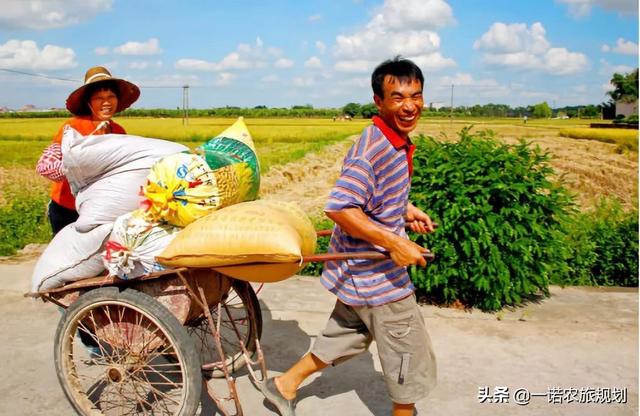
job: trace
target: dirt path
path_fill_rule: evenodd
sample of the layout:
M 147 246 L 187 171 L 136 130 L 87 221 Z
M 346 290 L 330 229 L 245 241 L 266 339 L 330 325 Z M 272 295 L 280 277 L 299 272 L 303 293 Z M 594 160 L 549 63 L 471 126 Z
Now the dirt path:
M 561 288 L 552 286 L 550 299 L 494 314 L 425 306 L 421 308 L 432 340 L 438 363 L 438 385 L 429 397 L 417 403 L 419 414 L 434 416 L 470 415 L 479 416 L 582 416 L 586 415 L 629 416 L 638 415 L 638 289 Z M 59 386 L 53 362 L 53 339 L 60 314 L 55 306 L 23 297 L 34 262 L 0 266 L 0 316 L 2 377 L 0 381 L 0 416 L 69 415 L 73 413 Z M 335 298 L 320 286 L 316 278 L 299 277 L 267 285 L 259 295 L 264 325 L 262 343 L 271 376 L 283 371 L 298 357 L 306 352 L 312 340 L 323 328 Z M 311 378 L 300 390 L 297 414 L 301 416 L 324 416 L 328 414 L 357 416 L 388 415 L 390 408 L 375 346 L 368 352 Z M 257 416 L 276 415 L 264 403 L 262 396 L 249 382 L 245 371 L 237 375 L 238 391 L 246 415 Z M 481 403 L 478 397 L 479 390 L 485 386 L 492 397 L 498 388 L 508 388 L 508 397 L 502 403 L 492 400 Z M 595 403 L 597 396 L 606 401 L 607 392 L 617 388 L 626 392 L 625 403 Z M 529 404 L 516 405 L 514 394 L 518 388 L 531 393 Z M 549 396 L 549 392 L 571 395 L 571 389 L 585 392 L 574 400 Z M 207 415 L 218 415 L 210 400 L 202 396 Z
M 420 414 L 442 416 L 471 414 L 483 416 L 540 415 L 638 415 L 638 289 L 565 288 L 550 287 L 552 297 L 539 303 L 492 314 L 426 306 L 422 307 L 438 359 L 439 385 L 428 398 L 417 403 Z M 60 315 L 55 307 L 21 297 L 29 285 L 30 273 L 42 246 L 31 246 L 20 256 L 0 261 L 0 334 L 0 357 L 5 375 L 0 381 L 0 415 L 65 415 L 73 413 L 58 384 L 52 359 L 53 338 Z M 270 370 L 275 373 L 285 370 L 295 358 L 307 350 L 310 342 L 322 328 L 335 299 L 312 278 L 293 278 L 277 284 L 267 285 L 260 295 L 264 324 L 262 341 Z M 373 347 L 370 352 L 312 378 L 300 391 L 298 415 L 348 414 L 352 416 L 384 415 L 389 413 L 390 405 L 387 400 L 376 351 Z M 320 215 L 327 195 L 338 174 L 342 158 L 351 141 L 347 140 L 295 162 L 271 169 L 263 178 L 262 197 L 298 201 L 311 216 Z M 562 155 L 557 158 L 576 172 L 575 181 L 592 181 L 589 186 L 598 186 L 597 173 L 587 165 L 582 174 L 573 166 L 599 154 L 598 144 L 577 142 L 573 149 L 554 148 L 556 138 L 542 138 L 540 144 Z M 614 388 L 625 389 L 626 403 L 599 404 L 576 401 L 551 402 L 550 391 L 570 394 L 571 389 L 605 392 Z M 261 397 L 242 373 L 237 377 L 239 393 L 246 415 L 275 415 L 265 406 Z M 600 156 L 606 169 L 621 169 L 616 175 L 633 175 L 633 162 L 613 156 L 605 144 Z M 480 403 L 478 393 L 485 386 L 492 395 L 497 388 L 509 388 L 507 402 Z M 518 405 L 513 401 L 516 388 L 538 395 L 528 405 Z M 204 406 L 212 414 L 216 414 L 210 402 Z

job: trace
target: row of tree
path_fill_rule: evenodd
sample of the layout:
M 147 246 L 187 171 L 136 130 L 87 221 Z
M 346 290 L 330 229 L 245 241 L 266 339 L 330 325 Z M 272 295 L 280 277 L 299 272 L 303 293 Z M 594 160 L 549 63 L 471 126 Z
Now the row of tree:
M 486 117 L 524 117 L 541 118 L 560 117 L 597 118 L 612 119 L 616 118 L 615 109 L 615 101 L 632 102 L 638 100 L 638 69 L 626 74 L 615 73 L 612 77 L 611 82 L 614 89 L 607 93 L 611 99 L 598 105 L 574 106 L 568 106 L 552 109 L 546 101 L 534 105 L 514 107 L 504 104 L 492 104 L 453 107 L 427 108 L 423 110 L 423 116 Z M 266 118 L 271 117 L 294 118 L 334 118 L 342 116 L 369 118 L 379 113 L 374 103 L 368 103 L 362 104 L 351 102 L 340 108 L 314 108 L 311 104 L 295 105 L 289 108 L 269 108 L 263 105 L 247 108 L 231 106 L 205 109 L 190 109 L 186 111 L 180 108 L 172 109 L 128 109 L 121 116 L 142 117 L 174 117 L 178 118 L 186 116 L 193 117 L 234 117 L 243 116 L 249 118 Z M 47 112 L 14 112 L 0 113 L 0 117 L 69 117 L 69 113 L 65 111 L 49 111 Z

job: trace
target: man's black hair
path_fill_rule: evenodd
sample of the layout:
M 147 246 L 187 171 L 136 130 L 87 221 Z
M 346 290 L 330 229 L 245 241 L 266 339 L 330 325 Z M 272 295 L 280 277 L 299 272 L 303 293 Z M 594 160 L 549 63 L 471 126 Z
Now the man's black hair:
M 413 61 L 403 58 L 398 55 L 392 59 L 386 60 L 376 67 L 372 74 L 371 81 L 373 93 L 383 99 L 383 86 L 384 80 L 387 75 L 390 75 L 396 78 L 402 83 L 409 82 L 412 80 L 416 80 L 420 81 L 422 87 L 424 87 L 424 78 L 421 70 Z

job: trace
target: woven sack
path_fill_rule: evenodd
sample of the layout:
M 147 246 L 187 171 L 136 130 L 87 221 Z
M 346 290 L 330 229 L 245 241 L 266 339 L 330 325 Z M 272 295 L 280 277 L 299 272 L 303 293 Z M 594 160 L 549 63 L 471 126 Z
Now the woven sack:
M 159 263 L 169 266 L 180 267 L 208 267 L 238 279 L 257 282 L 272 282 L 282 280 L 295 274 L 301 267 L 302 256 L 312 254 L 315 250 L 316 236 L 311 222 L 300 208 L 291 203 L 259 200 L 241 203 L 218 210 L 192 223 L 181 231 L 157 259 Z

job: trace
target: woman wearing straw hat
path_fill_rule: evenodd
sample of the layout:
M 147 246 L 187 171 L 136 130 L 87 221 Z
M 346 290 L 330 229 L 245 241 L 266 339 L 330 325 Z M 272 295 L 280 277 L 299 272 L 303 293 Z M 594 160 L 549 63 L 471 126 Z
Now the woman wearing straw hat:
M 51 200 L 48 210 L 48 215 L 54 235 L 67 225 L 77 220 L 78 216 L 75 206 L 75 199 L 72 194 L 69 185 L 62 171 L 62 164 L 61 143 L 64 127 L 68 125 L 83 135 L 104 134 L 126 134 L 124 128 L 112 120 L 113 115 L 124 110 L 133 104 L 139 98 L 140 90 L 136 85 L 125 80 L 114 78 L 105 67 L 91 67 L 86 73 L 84 84 L 70 94 L 66 102 L 66 107 L 74 116 L 63 124 L 53 139 L 53 143 L 45 149 L 38 162 L 36 169 L 38 173 L 54 182 L 51 191 Z

